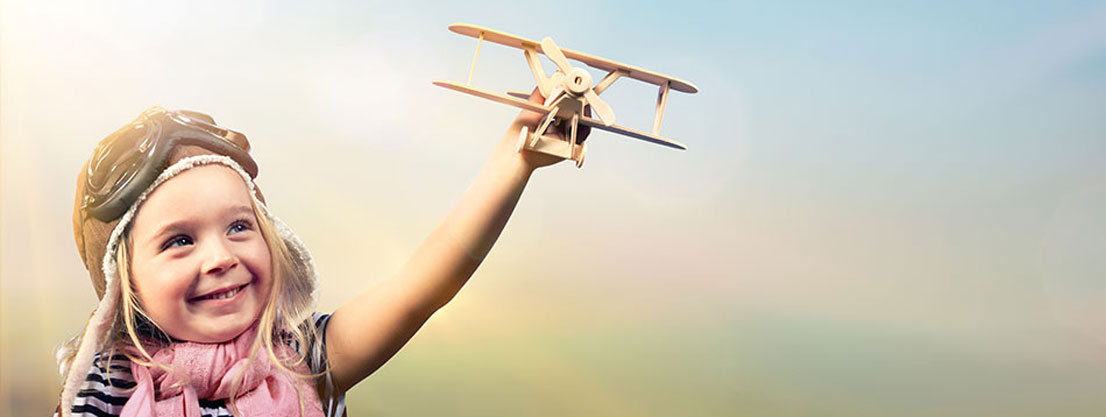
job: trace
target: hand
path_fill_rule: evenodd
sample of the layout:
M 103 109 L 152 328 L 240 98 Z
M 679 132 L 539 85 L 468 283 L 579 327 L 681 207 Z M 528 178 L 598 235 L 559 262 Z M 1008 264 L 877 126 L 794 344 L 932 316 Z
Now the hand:
M 528 134 L 532 135 L 540 125 L 545 114 L 529 111 L 523 109 L 512 123 L 504 140 L 517 143 L 519 132 L 523 126 L 527 126 Z M 565 158 L 524 149 L 521 153 L 523 159 L 531 169 L 534 169 L 554 164 L 563 160 Z M 564 127 L 555 122 L 549 126 L 544 135 L 566 141 L 569 134 L 567 122 Z M 576 140 L 578 145 L 582 144 L 590 134 L 591 128 L 580 123 L 577 128 Z M 529 101 L 541 105 L 546 98 L 541 94 L 539 89 L 535 88 L 529 97 Z M 591 116 L 590 106 L 584 106 L 584 116 Z

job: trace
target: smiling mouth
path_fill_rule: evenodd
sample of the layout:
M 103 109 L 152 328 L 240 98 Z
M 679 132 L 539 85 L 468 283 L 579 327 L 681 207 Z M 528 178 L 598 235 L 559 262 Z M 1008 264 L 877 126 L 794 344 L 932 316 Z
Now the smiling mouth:
M 228 290 L 190 299 L 190 301 L 197 302 L 195 301 L 214 300 L 218 300 L 232 298 L 245 288 L 249 283 L 240 286 L 234 287 Z

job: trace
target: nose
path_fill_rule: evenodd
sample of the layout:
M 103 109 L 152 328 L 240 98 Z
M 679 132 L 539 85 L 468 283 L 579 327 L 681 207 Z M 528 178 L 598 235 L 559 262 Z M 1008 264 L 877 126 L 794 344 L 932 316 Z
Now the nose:
M 210 241 L 208 253 L 207 253 L 203 264 L 202 269 L 205 274 L 222 274 L 238 265 L 238 258 L 230 249 L 225 241 L 219 240 L 215 241 Z

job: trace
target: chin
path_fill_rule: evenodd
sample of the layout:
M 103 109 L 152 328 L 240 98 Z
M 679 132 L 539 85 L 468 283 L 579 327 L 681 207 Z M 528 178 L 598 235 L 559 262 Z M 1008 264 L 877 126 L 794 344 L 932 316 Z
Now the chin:
M 257 311 L 256 313 L 248 316 L 233 316 L 208 319 L 209 326 L 204 326 L 197 329 L 197 340 L 202 339 L 202 343 L 222 343 L 230 341 L 236 338 L 252 326 L 258 321 L 261 312 Z
M 250 323 L 221 326 L 216 329 L 211 329 L 205 332 L 197 338 L 202 343 L 223 343 L 228 342 L 236 338 L 249 328 L 252 323 L 251 321 Z

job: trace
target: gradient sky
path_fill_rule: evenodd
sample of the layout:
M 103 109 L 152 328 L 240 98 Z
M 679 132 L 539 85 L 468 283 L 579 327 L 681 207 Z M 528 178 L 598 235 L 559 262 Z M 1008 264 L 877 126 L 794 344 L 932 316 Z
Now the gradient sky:
M 603 132 L 592 134 L 585 168 L 562 164 L 537 172 L 504 235 L 472 282 L 391 362 L 350 393 L 351 415 L 666 415 L 849 416 L 1101 415 L 1106 399 L 1106 147 L 1106 3 L 1086 1 L 1010 2 L 533 2 L 106 2 L 0 1 L 0 396 L 0 415 L 47 413 L 58 390 L 51 349 L 79 330 L 97 301 L 73 245 L 70 222 L 75 174 L 98 140 L 152 105 L 199 110 L 248 135 L 261 168 L 259 183 L 273 208 L 312 248 L 324 277 L 319 311 L 331 311 L 360 289 L 395 272 L 466 187 L 515 113 L 514 109 L 434 87 L 431 80 L 465 81 L 476 41 L 447 31 L 450 22 L 474 23 L 535 39 L 551 35 L 562 46 L 676 76 L 698 85 L 699 95 L 672 94 L 661 132 L 690 148 L 680 152 Z M 520 51 L 486 43 L 473 82 L 491 90 L 527 90 L 533 84 Z M 655 87 L 624 79 L 603 94 L 622 124 L 645 129 L 652 123 Z

